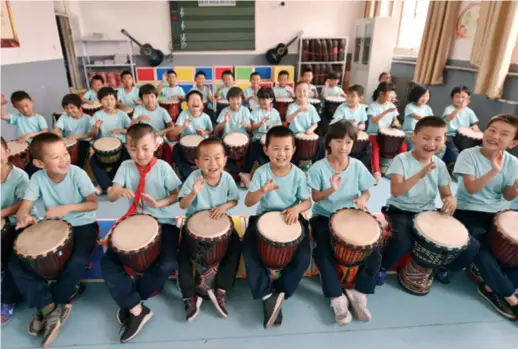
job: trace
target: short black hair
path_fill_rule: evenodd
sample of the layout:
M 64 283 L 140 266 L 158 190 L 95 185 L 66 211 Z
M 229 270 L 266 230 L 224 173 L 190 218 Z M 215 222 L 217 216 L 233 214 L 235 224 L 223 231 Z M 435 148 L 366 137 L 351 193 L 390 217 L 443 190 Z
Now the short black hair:
M 356 84 L 349 86 L 348 91 L 348 93 L 352 93 L 354 92 L 358 94 L 358 96 L 362 97 L 364 94 L 364 90 L 363 86 Z
M 289 75 L 290 76 L 288 71 L 286 70 L 281 70 L 278 74 L 278 78 L 283 75 L 286 75 L 289 79 Z
M 416 124 L 414 130 L 414 134 L 416 134 L 424 128 L 426 127 L 441 128 L 447 128 L 447 125 L 443 118 L 438 116 L 428 116 L 420 119 Z
M 487 127 L 489 128 L 492 124 L 498 121 L 500 121 L 508 124 L 514 127 L 515 129 L 515 135 L 514 140 L 518 140 L 518 117 L 513 115 L 507 114 L 499 114 L 497 115 L 492 117 L 488 123 Z
M 197 73 L 196 71 L 195 78 L 195 79 L 199 76 L 204 76 L 206 79 L 207 75 L 204 71 L 198 71 Z
M 313 73 L 313 69 L 309 66 L 306 66 L 306 67 L 302 69 L 302 77 L 305 73 L 309 72 Z
M 412 88 L 409 94 L 408 98 L 408 102 L 409 102 L 417 104 L 419 100 L 429 89 L 425 86 L 421 84 L 416 83 Z
M 124 76 L 129 75 L 133 78 L 133 76 L 131 72 L 127 70 L 126 70 L 122 72 L 120 76 L 121 76 L 121 80 Z
M 379 93 L 384 92 L 395 91 L 395 86 L 393 83 L 389 82 L 383 82 L 381 83 L 380 83 L 375 91 L 374 90 L 373 96 L 373 100 L 375 100 L 376 101 L 378 99 Z
M 226 156 L 226 148 L 222 140 L 219 138 L 212 136 L 210 137 L 205 139 L 201 141 L 198 145 L 196 149 L 196 157 L 198 160 L 200 155 L 202 147 L 207 147 L 213 145 L 219 145 L 222 147 L 224 155 Z
M 225 75 L 229 75 L 233 77 L 231 78 L 234 78 L 234 75 L 232 71 L 230 70 L 227 70 L 223 71 L 222 75 L 222 79 Z
M 379 75 L 378 80 L 379 82 L 384 76 L 389 75 L 391 74 L 388 72 L 383 72 Z
M 198 95 L 202 101 L 203 103 L 204 98 L 202 93 L 200 91 L 196 90 L 192 90 L 188 92 L 186 96 L 186 101 L 189 101 L 190 97 L 194 95 Z
M 139 88 L 139 97 L 142 101 L 143 97 L 143 96 L 153 94 L 158 97 L 158 93 L 156 88 L 153 84 L 147 83 L 149 84 L 145 84 Z
M 45 149 L 43 148 L 47 145 L 59 142 L 63 142 L 65 144 L 63 139 L 59 136 L 53 133 L 49 132 L 45 132 L 40 134 L 33 138 L 29 148 L 31 154 L 34 159 L 42 160 L 44 155 Z
M 177 76 L 177 73 L 173 70 L 168 70 L 166 74 L 166 76 L 170 76 L 168 75 L 172 74 L 176 76 Z
M 13 92 L 10 99 L 11 99 L 11 102 L 14 106 L 14 104 L 23 100 L 26 99 L 32 100 L 32 99 L 28 93 L 24 91 L 20 90 Z
M 111 87 L 103 87 L 98 91 L 97 96 L 99 101 L 102 101 L 102 99 L 110 95 L 115 97 L 116 100 L 117 98 L 117 91 L 115 90 Z M 139 93 L 140 95 L 140 92 Z
M 127 130 L 127 137 L 131 139 L 132 141 L 136 141 L 144 137 L 149 134 L 153 134 L 154 136 L 154 130 L 152 126 L 148 124 L 144 123 L 138 123 L 131 125 Z
M 243 100 L 244 98 L 244 94 L 241 88 L 236 86 L 232 86 L 227 93 L 227 100 L 230 100 L 230 98 L 234 98 L 241 97 Z
M 2 135 L 1 140 L 1 144 L 5 151 L 6 150 L 8 149 L 7 143 L 3 137 Z
M 259 89 L 257 93 L 257 97 L 260 99 L 275 99 L 275 96 L 274 91 L 271 87 L 265 86 Z
M 100 75 L 97 74 L 95 75 L 91 78 L 91 83 L 93 83 L 93 81 L 97 80 L 101 82 L 103 85 L 104 83 L 105 82 L 103 77 Z
M 280 138 L 289 137 L 291 138 L 293 147 L 295 147 L 296 142 L 295 141 L 295 136 L 293 132 L 287 127 L 283 126 L 274 126 L 268 132 L 267 131 L 265 144 L 267 148 L 268 147 L 272 138 Z
M 339 73 L 334 71 L 330 71 L 327 76 L 328 79 L 340 79 L 340 75 Z
M 454 87 L 451 92 L 451 98 L 453 98 L 455 94 L 459 93 L 464 92 L 469 96 L 471 96 L 471 90 L 466 86 L 462 85 L 460 86 Z
M 350 121 L 342 119 L 330 125 L 327 132 L 325 136 L 324 144 L 327 151 L 331 151 L 329 144 L 334 139 L 342 139 L 347 136 L 355 142 L 356 142 L 358 133 L 356 128 Z
M 259 76 L 260 80 L 261 78 L 261 76 L 259 72 L 252 72 L 250 76 L 250 80 L 251 80 L 253 76 Z
M 68 94 L 64 96 L 61 103 L 62 107 L 64 108 L 69 105 L 73 105 L 77 107 L 78 108 L 80 108 L 82 104 L 82 101 L 80 96 L 76 94 Z

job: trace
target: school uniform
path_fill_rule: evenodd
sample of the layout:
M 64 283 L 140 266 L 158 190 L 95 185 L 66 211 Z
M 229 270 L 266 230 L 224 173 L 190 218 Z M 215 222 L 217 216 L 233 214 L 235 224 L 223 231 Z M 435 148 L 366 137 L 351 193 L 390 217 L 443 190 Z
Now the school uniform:
M 247 275 L 247 280 L 254 299 L 260 299 L 271 294 L 275 291 L 284 292 L 286 299 L 292 296 L 310 263 L 310 247 L 308 222 L 299 214 L 299 221 L 302 227 L 303 238 L 292 261 L 282 270 L 280 278 L 272 282 L 269 269 L 264 264 L 259 256 L 257 241 L 258 237 L 257 222 L 261 214 L 270 211 L 280 211 L 294 206 L 302 201 L 310 198 L 310 194 L 308 189 L 304 172 L 292 164 L 289 174 L 283 177 L 276 176 L 272 171 L 269 162 L 257 169 L 253 177 L 249 191 L 254 192 L 262 188 L 269 179 L 273 179 L 279 189 L 265 194 L 261 199 L 255 216 L 250 217 L 243 243 L 243 254 Z
M 124 87 L 122 87 L 118 89 L 117 94 L 117 100 L 119 101 L 126 106 L 135 108 L 138 104 L 133 101 L 136 100 L 140 100 L 139 93 L 139 89 L 138 87 L 134 87 L 128 92 L 126 91 Z
M 194 85 L 189 92 L 194 90 L 199 92 L 202 94 L 204 104 L 205 102 L 207 103 L 207 107 L 204 111 L 204 113 L 208 115 L 211 119 L 212 120 L 214 112 L 214 107 L 212 103 L 210 102 L 208 93 L 207 92 L 205 88 L 209 86 L 205 86 L 201 89 L 200 89 L 195 85 Z
M 518 267 L 507 266 L 497 260 L 488 245 L 487 236 L 492 229 L 494 217 L 500 211 L 508 208 L 509 204 L 503 197 L 503 193 L 506 186 L 512 186 L 518 177 L 518 159 L 505 151 L 502 170 L 483 188 L 472 194 L 467 193 L 464 183 L 464 175 L 470 175 L 478 179 L 492 169 L 491 161 L 481 154 L 481 147 L 477 146 L 461 152 L 455 164 L 454 175 L 458 175 L 457 204 L 457 209 L 454 216 L 466 226 L 472 238 L 478 240 L 480 249 L 474 260 L 474 264 L 479 270 L 486 284 L 500 297 L 508 297 L 514 294 L 518 286 Z
M 399 114 L 397 110 L 386 114 L 379 120 L 377 124 L 369 120 L 369 124 L 367 130 L 371 144 L 372 149 L 371 164 L 372 172 L 375 173 L 380 172 L 380 147 L 377 140 L 378 132 L 380 128 L 391 128 L 393 122 Z M 384 105 L 382 105 L 377 102 L 374 102 L 368 105 L 367 114 L 369 118 L 379 115 L 387 109 L 395 108 L 395 104 L 388 102 Z M 403 142 L 399 153 L 407 152 L 407 147 L 404 141 Z
M 156 218 L 160 224 L 161 230 L 161 248 L 159 256 L 153 264 L 144 272 L 142 276 L 134 280 L 128 275 L 113 248 L 108 248 L 103 257 L 101 265 L 106 284 L 112 297 L 121 309 L 130 309 L 147 299 L 158 289 L 162 287 L 172 272 L 178 269 L 177 254 L 179 235 L 179 230 L 176 226 L 176 221 L 171 214 L 174 204 L 160 208 L 154 208 L 144 203 L 143 213 L 148 214 Z M 170 196 L 170 192 L 180 187 L 181 183 L 169 164 L 162 160 L 157 160 L 145 177 L 145 184 L 143 192 L 149 195 L 158 201 Z M 136 193 L 137 193 L 141 176 L 134 161 L 128 160 L 122 163 L 117 172 L 113 182 Z M 133 202 L 126 199 L 128 206 Z
M 99 102 L 99 101 L 98 97 L 97 92 L 92 89 L 90 89 L 83 95 L 83 99 L 86 101 L 95 101 Z
M 447 133 L 446 148 L 447 148 L 450 161 L 453 165 L 455 163 L 459 154 L 459 150 L 456 146 L 454 142 L 454 138 L 458 129 L 461 128 L 468 128 L 475 124 L 477 124 L 479 120 L 473 110 L 467 107 L 460 111 L 454 119 L 450 121 L 446 120 L 446 115 L 450 114 L 458 108 L 453 105 L 448 105 L 450 106 L 446 107 L 443 113 L 443 117 L 447 124 Z
M 319 123 L 321 119 L 316 109 L 313 105 L 309 104 L 307 106 L 307 111 L 301 111 L 293 118 L 288 127 L 295 135 L 299 133 L 303 133 L 307 132 L 312 125 Z M 313 163 L 321 159 L 325 156 L 325 151 L 323 139 L 322 137 L 319 137 L 319 144 L 317 152 L 312 160 Z M 289 104 L 286 116 L 290 115 L 294 113 L 302 107 L 296 102 Z
M 246 173 L 250 173 L 256 161 L 257 161 L 260 167 L 270 161 L 264 152 L 260 141 L 262 136 L 266 135 L 270 128 L 277 126 L 282 125 L 282 121 L 278 112 L 275 108 L 271 108 L 268 110 L 264 110 L 259 107 L 252 111 L 250 118 L 252 123 L 257 123 L 262 121 L 266 117 L 268 117 L 268 121 L 257 129 L 253 131 L 253 135 L 251 143 L 249 147 L 244 172 Z
M 90 160 L 90 166 L 97 182 L 103 190 L 106 190 L 112 186 L 112 181 L 122 161 L 129 159 L 129 155 L 125 146 L 126 140 L 126 134 L 118 134 L 114 136 L 120 139 L 123 144 L 120 160 L 112 165 L 110 170 L 108 170 L 101 165 L 96 156 L 92 156 Z M 125 112 L 119 110 L 114 114 L 109 114 L 102 110 L 95 113 L 90 120 L 90 125 L 92 128 L 99 119 L 103 122 L 99 130 L 99 134 L 97 138 L 107 137 L 112 136 L 112 132 L 117 129 L 127 129 L 131 124 L 131 120 Z
M 330 298 L 339 297 L 343 294 L 341 285 L 336 270 L 337 262 L 330 241 L 331 232 L 329 226 L 329 220 L 332 214 L 342 208 L 357 208 L 353 202 L 363 191 L 368 190 L 377 183 L 364 165 L 357 159 L 349 158 L 349 166 L 339 174 L 342 180 L 340 188 L 327 198 L 313 204 L 313 212 L 310 221 L 316 245 L 313 253 L 321 276 L 322 289 L 325 297 Z M 376 284 L 376 276 L 381 263 L 381 248 L 376 246 L 368 258 L 361 264 L 355 280 L 355 288 L 365 294 L 373 294 Z M 328 159 L 324 158 L 312 165 L 308 173 L 308 185 L 312 190 L 323 191 L 331 187 L 331 178 L 336 172 L 329 163 Z
M 293 88 L 290 86 L 285 86 L 283 87 L 277 86 L 273 88 L 275 98 L 292 98 L 293 92 Z
M 187 210 L 186 215 L 186 220 L 195 213 L 205 210 L 210 210 L 231 201 L 239 201 L 239 195 L 238 189 L 232 177 L 227 172 L 222 172 L 220 182 L 215 186 L 210 186 L 207 182 L 203 187 Z M 242 248 L 242 244 L 236 231 L 234 230 L 231 235 L 227 251 L 225 255 L 218 266 L 214 282 L 213 288 L 228 291 L 232 288 L 239 264 Z M 185 245 L 180 248 L 179 255 L 179 283 L 183 299 L 187 299 L 196 296 L 196 283 L 193 271 L 193 260 L 197 257 L 192 255 L 188 247 Z M 194 184 L 197 179 L 203 176 L 202 171 L 198 168 L 187 178 L 182 187 L 179 194 L 179 200 L 188 195 L 193 191 Z M 187 241 L 186 223 L 184 223 L 182 231 L 182 240 Z
M 418 121 L 411 114 L 416 114 L 425 117 L 434 115 L 432 109 L 426 104 L 421 107 L 414 103 L 410 103 L 406 105 L 404 112 L 404 120 L 402 128 L 406 135 L 406 141 L 408 149 L 411 150 L 415 148 L 415 144 L 412 141 L 410 136 L 414 131 L 416 125 Z
M 168 127 L 168 124 L 172 125 L 172 119 L 169 113 L 163 108 L 157 105 L 155 109 L 151 111 L 147 109 L 144 105 L 140 105 L 135 108 L 133 116 L 134 118 L 138 118 L 139 116 L 144 115 L 148 116 L 152 120 L 140 120 L 139 123 L 148 124 L 153 127 L 153 131 L 156 132 L 162 131 Z M 164 144 L 163 151 L 161 159 L 168 163 L 172 163 L 172 151 L 166 139 L 164 139 Z
M 316 86 L 310 83 L 308 84 L 309 86 L 309 98 L 317 98 L 315 97 L 316 95 L 315 91 L 317 90 Z
M 345 96 L 345 92 L 344 91 L 341 87 L 337 86 L 331 87 L 325 87 L 321 88 L 326 90 L 326 97 L 336 97 Z
M 384 213 L 388 216 L 391 223 L 392 233 L 387 246 L 383 254 L 382 269 L 391 270 L 396 263 L 408 253 L 412 251 L 414 239 L 414 226 L 413 219 L 418 213 L 436 210 L 435 200 L 439 192 L 439 187 L 449 185 L 451 181 L 447 168 L 444 162 L 434 155 L 431 160 L 438 166 L 420 180 L 406 193 L 396 197 L 391 195 L 387 201 L 387 207 L 383 208 Z M 422 170 L 426 165 L 416 160 L 410 151 L 398 155 L 394 160 L 388 170 L 386 175 L 389 179 L 395 174 L 400 175 L 406 180 Z M 470 239 L 468 246 L 464 253 L 446 267 L 451 270 L 458 271 L 470 264 L 478 251 L 478 244 L 474 239 Z
M 59 129 L 64 137 L 68 137 L 78 135 L 82 135 L 89 134 L 91 130 L 90 120 L 91 116 L 83 113 L 81 117 L 77 120 L 70 115 L 64 112 L 57 121 L 55 127 Z M 90 138 L 86 138 L 78 140 L 78 164 L 77 164 L 80 168 L 84 168 L 85 162 L 89 155 L 90 145 Z
M 99 231 L 95 211 L 87 212 L 71 212 L 62 218 L 71 224 L 73 244 L 72 254 L 55 282 L 49 285 L 48 280 L 40 276 L 21 259 L 16 254 L 12 254 L 9 261 L 9 269 L 24 299 L 29 307 L 34 307 L 40 310 L 50 304 L 67 304 L 76 291 L 77 286 L 85 270 L 90 263 L 90 257 L 95 247 Z M 46 170 L 39 171 L 33 175 L 24 195 L 24 200 L 34 201 L 41 199 L 45 212 L 51 207 L 73 204 L 78 204 L 86 202 L 86 196 L 95 195 L 95 189 L 86 172 L 75 165 L 71 165 L 63 181 L 55 184 L 49 177 Z
M 169 100 L 174 98 L 185 97 L 185 92 L 179 85 L 172 87 L 163 87 L 162 90 L 162 95 L 165 99 Z
M 366 109 L 364 105 L 359 104 L 356 110 L 350 108 L 347 103 L 342 103 L 336 110 L 333 116 L 333 121 L 338 120 L 344 120 L 351 121 L 357 128 L 361 123 L 365 124 L 368 119 Z M 365 151 L 360 154 L 351 154 L 349 155 L 361 161 L 367 168 L 371 168 L 371 156 L 372 148 L 369 142 Z
M 217 97 L 216 95 L 217 99 L 225 100 L 228 100 L 227 96 L 228 92 L 233 86 L 227 87 L 223 86 L 219 91 Z
M 252 87 L 247 87 L 244 92 L 245 97 L 248 98 L 255 96 L 257 97 L 257 92 L 252 89 Z M 259 107 L 259 100 L 249 99 L 248 103 L 248 107 L 253 110 L 254 109 Z

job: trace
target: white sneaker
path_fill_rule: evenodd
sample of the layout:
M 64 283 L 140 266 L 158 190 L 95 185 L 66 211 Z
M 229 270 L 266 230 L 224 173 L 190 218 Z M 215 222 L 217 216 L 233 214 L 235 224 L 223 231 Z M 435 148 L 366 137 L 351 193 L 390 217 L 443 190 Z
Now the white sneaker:
M 331 299 L 331 307 L 335 315 L 335 319 L 338 324 L 342 326 L 349 324 L 352 320 L 352 316 L 348 309 L 348 299 L 343 293 L 342 296 Z
M 351 307 L 351 311 L 352 311 L 356 319 L 363 322 L 367 322 L 371 320 L 371 314 L 367 307 L 367 295 L 353 289 L 346 289 L 345 292 L 350 302 Z

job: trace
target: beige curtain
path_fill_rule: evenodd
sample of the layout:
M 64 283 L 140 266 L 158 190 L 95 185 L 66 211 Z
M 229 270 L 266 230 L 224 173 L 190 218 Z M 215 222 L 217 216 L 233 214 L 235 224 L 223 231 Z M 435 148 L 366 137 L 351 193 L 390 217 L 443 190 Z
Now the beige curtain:
M 485 1 L 481 3 L 480 15 L 477 24 L 477 28 L 474 40 L 470 62 L 478 68 L 474 91 L 477 94 L 484 94 L 491 98 L 502 98 L 503 87 L 509 68 L 514 48 L 517 43 L 518 37 L 518 1 Z
M 364 13 L 364 18 L 374 18 L 377 14 L 379 11 L 380 5 L 380 1 L 376 0 L 365 0 Z
M 455 33 L 456 19 L 460 2 L 456 1 L 431 1 L 428 10 L 427 18 L 417 61 L 414 77 L 414 81 L 425 84 L 443 84 L 443 74 Z

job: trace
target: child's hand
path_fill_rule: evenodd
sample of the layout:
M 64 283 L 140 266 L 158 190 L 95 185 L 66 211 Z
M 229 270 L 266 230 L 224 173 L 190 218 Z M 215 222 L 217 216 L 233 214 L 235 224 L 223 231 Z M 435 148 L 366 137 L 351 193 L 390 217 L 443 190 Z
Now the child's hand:
M 296 223 L 298 221 L 299 211 L 297 208 L 293 207 L 286 209 L 281 213 L 285 216 L 285 221 L 288 225 L 292 225 Z
M 328 88 L 330 84 L 329 79 L 326 79 L 324 87 L 325 86 L 327 88 Z
M 261 190 L 263 194 L 269 193 L 279 189 L 280 187 L 276 185 L 275 184 L 273 180 L 274 179 L 269 179 L 265 184 L 260 190 Z
M 391 113 L 397 111 L 397 108 L 393 107 L 395 108 L 390 108 L 386 110 L 386 113 Z
M 196 129 L 196 133 L 201 136 L 204 136 L 204 130 L 200 129 Z
M 97 120 L 95 124 L 94 125 L 95 128 L 100 128 L 102 126 L 103 122 L 102 120 Z
M 145 204 L 146 204 L 154 208 L 160 208 L 160 206 L 156 200 L 148 194 L 142 192 L 141 197 Z
M 304 133 L 307 135 L 313 135 L 314 133 L 314 131 L 312 130 L 308 130 Z
M 362 195 L 360 195 L 357 199 L 353 200 L 353 203 L 357 205 L 358 209 L 362 210 L 366 210 L 367 208 L 367 200 L 366 196 Z
M 420 177 L 423 178 L 425 177 L 436 168 L 436 164 L 433 162 L 431 162 L 425 166 L 419 173 L 420 173 Z
M 197 194 L 201 191 L 205 184 L 205 180 L 204 178 L 200 176 L 201 177 L 197 178 L 193 186 L 193 191 L 196 195 Z
M 9 102 L 8 101 L 4 94 L 2 92 L 1 97 L 1 105 L 5 105 Z
M 213 208 L 210 212 L 210 218 L 215 219 L 219 219 L 225 216 L 226 214 L 226 210 L 220 206 Z
M 341 184 L 342 179 L 339 173 L 334 173 L 330 180 L 331 184 L 331 188 L 335 191 L 337 191 L 339 188 Z
M 251 124 L 249 122 L 243 121 L 242 120 L 241 125 L 246 128 L 252 127 L 251 126 Z
M 263 118 L 261 122 L 263 125 L 267 123 L 268 123 L 269 119 L 269 118 L 270 117 L 267 116 L 263 117 Z
M 258 100 L 258 97 L 255 95 L 254 95 L 249 98 L 253 100 Z
M 301 106 L 300 105 L 299 112 L 304 112 L 308 111 L 308 108 L 306 104 L 305 104 Z
M 16 230 L 21 229 L 33 224 L 37 223 L 37 221 L 35 217 L 28 215 L 21 217 L 17 216 L 17 224 L 15 228 Z
M 185 120 L 184 125 L 185 127 L 189 127 L 191 125 L 192 121 L 190 119 L 186 119 L 188 120 Z
M 133 98 L 132 101 L 136 104 L 138 105 L 141 104 L 141 101 L 135 98 Z
M 116 193 L 117 197 L 120 199 L 121 198 L 125 198 L 132 199 L 136 196 L 135 195 L 131 190 L 124 188 L 120 188 Z
M 393 127 L 396 128 L 400 128 L 401 126 L 401 125 L 398 120 L 394 120 L 392 124 Z
M 20 137 L 17 139 L 19 143 L 23 143 L 27 141 L 28 141 L 29 138 L 27 133 L 26 135 L 24 135 Z
M 479 129 L 478 125 L 474 124 L 476 125 L 473 125 L 470 127 L 473 131 L 478 132 L 480 132 L 480 127 Z
M 145 115 L 141 115 L 137 118 L 139 118 L 139 120 L 144 121 L 151 121 L 151 118 L 149 116 Z
M 455 212 L 457 203 L 455 196 L 451 195 L 448 196 L 442 199 L 443 205 L 441 209 L 441 212 L 451 215 Z
M 121 132 L 121 130 L 120 129 L 116 129 L 112 131 L 112 135 L 115 135 L 113 136 L 120 134 Z
M 231 120 L 231 115 L 228 111 L 225 116 L 225 121 L 228 122 Z
M 363 123 L 358 125 L 358 129 L 364 131 L 365 129 L 365 124 Z
M 45 214 L 45 218 L 61 218 L 67 215 L 70 211 L 67 205 L 59 205 L 61 206 L 56 206 L 48 208 Z
M 492 167 L 495 171 L 499 172 L 501 171 L 503 167 L 503 163 L 504 159 L 503 158 L 504 154 L 503 151 L 494 151 L 491 157 L 491 161 Z

